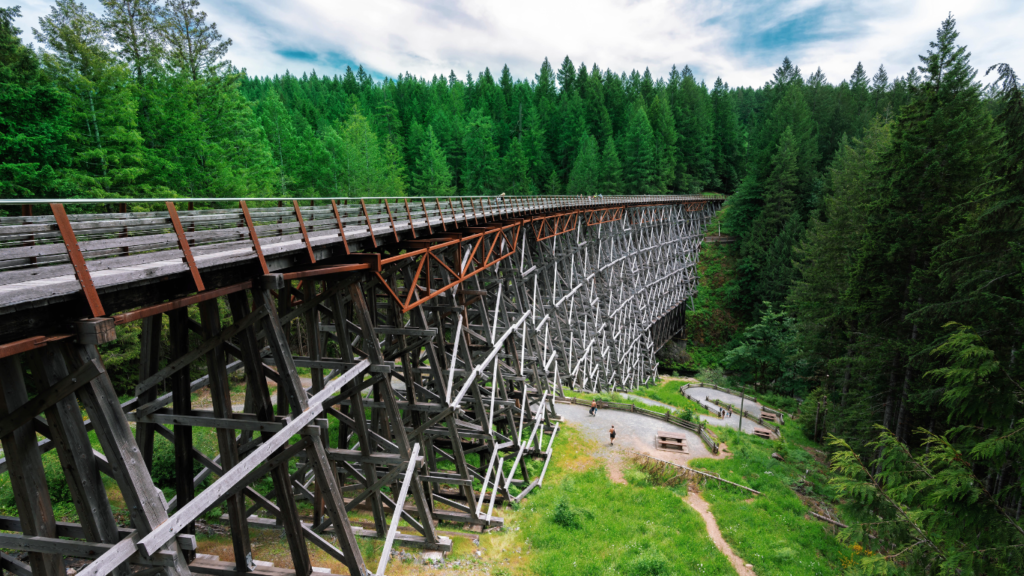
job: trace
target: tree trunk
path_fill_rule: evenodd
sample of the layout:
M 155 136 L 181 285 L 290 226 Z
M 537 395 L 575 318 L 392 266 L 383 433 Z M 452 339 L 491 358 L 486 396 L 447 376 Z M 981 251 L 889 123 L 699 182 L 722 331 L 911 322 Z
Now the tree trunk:
M 907 443 L 907 433 L 909 417 L 907 406 L 910 384 L 912 370 L 910 366 L 910 360 L 908 357 L 908 363 L 905 368 L 903 388 L 900 401 L 900 405 L 895 432 L 898 438 L 905 443 Z M 918 326 L 915 322 L 912 328 L 911 343 L 916 341 Z

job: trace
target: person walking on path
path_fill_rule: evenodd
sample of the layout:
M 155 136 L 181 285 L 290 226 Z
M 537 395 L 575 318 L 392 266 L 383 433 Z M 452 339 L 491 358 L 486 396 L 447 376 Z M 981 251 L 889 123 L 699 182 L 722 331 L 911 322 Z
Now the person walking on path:
M 590 411 L 590 415 L 592 416 L 596 416 L 597 407 L 597 403 L 595 399 L 591 405 Z
M 610 445 L 613 446 L 616 435 L 616 433 L 613 425 L 609 430 L 610 438 Z

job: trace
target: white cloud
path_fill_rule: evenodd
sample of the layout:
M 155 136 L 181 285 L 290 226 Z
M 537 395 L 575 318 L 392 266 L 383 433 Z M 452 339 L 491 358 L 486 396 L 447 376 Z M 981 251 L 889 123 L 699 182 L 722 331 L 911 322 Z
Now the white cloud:
M 883 63 L 892 79 L 915 66 L 947 12 L 952 11 L 959 22 L 960 42 L 968 45 L 979 70 L 1004 60 L 1024 73 L 1024 45 L 1014 34 L 1024 16 L 1024 3 L 1004 0 L 961 2 L 856 0 L 755 0 L 727 2 L 720 0 L 591 0 L 587 2 L 560 0 L 520 0 L 516 2 L 445 0 L 381 0 L 354 2 L 208 0 L 202 5 L 225 36 L 235 40 L 229 58 L 252 74 L 267 75 L 315 70 L 328 74 L 343 72 L 346 63 L 361 64 L 376 74 L 394 76 L 405 71 L 424 77 L 455 71 L 460 77 L 489 67 L 496 75 L 506 63 L 516 78 L 532 78 L 546 55 L 556 68 L 567 53 L 576 62 L 624 71 L 649 67 L 655 76 L 667 76 L 671 66 L 687 64 L 710 83 L 719 75 L 732 85 L 763 85 L 786 54 L 808 74 L 820 66 L 833 83 L 847 77 L 861 60 L 871 75 Z M 48 8 L 48 2 L 27 0 L 20 26 L 27 31 Z M 99 13 L 99 2 L 90 0 L 85 3 Z

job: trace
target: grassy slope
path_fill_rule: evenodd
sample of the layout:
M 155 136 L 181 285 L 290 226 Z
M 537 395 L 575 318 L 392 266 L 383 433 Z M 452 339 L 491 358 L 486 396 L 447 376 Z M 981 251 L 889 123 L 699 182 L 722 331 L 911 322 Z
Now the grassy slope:
M 619 393 L 600 393 L 598 394 L 565 390 L 564 392 L 567 397 L 571 397 L 589 401 L 595 399 L 600 401 L 604 401 L 627 404 L 632 404 L 650 411 L 663 414 L 671 412 L 678 417 L 684 417 L 685 408 L 674 410 L 660 406 L 646 404 L 636 399 L 627 397 Z M 706 409 L 702 412 L 707 414 Z
M 641 388 L 631 393 L 655 400 L 684 410 L 688 409 L 695 413 L 699 414 L 710 415 L 710 412 L 703 406 L 679 393 L 679 389 L 682 385 L 682 381 L 670 379 L 663 379 L 661 382 L 653 386 Z
M 525 562 L 510 564 L 509 574 L 537 574 L 543 576 L 591 576 L 621 574 L 628 576 L 647 576 L 703 574 L 736 574 L 731 566 L 708 537 L 702 519 L 676 495 L 666 488 L 644 488 L 613 483 L 599 461 L 590 457 L 594 447 L 571 428 L 564 428 L 556 441 L 556 457 L 542 490 L 530 496 L 519 511 L 506 515 L 506 523 L 510 530 L 481 537 L 481 544 L 491 552 L 529 552 Z M 582 526 L 574 529 L 561 526 L 552 519 L 554 509 L 563 498 L 582 520 Z
M 739 433 L 732 429 L 714 428 L 720 439 L 728 445 L 733 458 L 722 460 L 699 459 L 691 461 L 692 466 L 714 472 L 729 480 L 748 486 L 762 492 L 762 496 L 752 497 L 748 492 L 709 481 L 702 496 L 708 501 L 724 536 L 738 555 L 754 565 L 759 576 L 782 575 L 791 576 L 840 574 L 852 551 L 837 542 L 829 525 L 805 517 L 811 498 L 830 503 L 834 495 L 828 485 L 828 468 L 803 447 L 811 447 L 795 424 L 787 423 L 782 432 L 788 440 L 785 449 L 774 442 Z M 771 458 L 771 452 L 787 451 L 786 461 L 782 462 Z M 803 492 L 803 498 L 796 493 L 795 488 Z
M 594 447 L 570 427 L 562 427 L 556 440 L 555 454 L 543 487 L 534 492 L 520 507 L 501 509 L 506 529 L 498 532 L 454 538 L 454 548 L 446 560 L 446 567 L 498 576 L 593 576 L 618 574 L 636 576 L 730 575 L 735 573 L 724 556 L 713 545 L 698 514 L 667 488 L 643 488 L 612 483 L 600 460 L 590 457 Z M 287 549 L 277 530 L 253 530 L 254 556 L 282 567 L 291 566 Z M 231 555 L 230 539 L 221 535 L 199 535 L 200 551 L 228 559 Z M 410 560 L 393 559 L 387 570 L 388 576 L 403 576 L 437 571 L 414 563 Z M 563 499 L 582 521 L 580 528 L 567 528 L 553 521 L 553 510 Z M 381 550 L 381 541 L 357 538 L 367 565 L 375 571 Z M 311 546 L 313 565 L 331 568 L 336 573 L 344 573 L 342 566 Z M 462 527 L 442 523 L 439 528 L 448 532 Z M 479 547 L 472 542 L 473 537 L 479 537 Z

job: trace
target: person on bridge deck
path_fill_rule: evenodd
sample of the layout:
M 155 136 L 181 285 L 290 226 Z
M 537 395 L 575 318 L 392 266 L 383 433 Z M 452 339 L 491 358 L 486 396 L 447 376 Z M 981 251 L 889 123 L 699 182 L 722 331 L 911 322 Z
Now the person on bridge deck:
M 609 430 L 610 438 L 610 443 L 613 447 L 616 434 L 615 430 L 613 425 Z
M 590 415 L 592 416 L 596 416 L 597 407 L 597 403 L 595 399 L 591 405 L 590 411 Z

